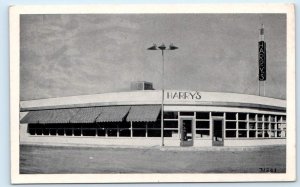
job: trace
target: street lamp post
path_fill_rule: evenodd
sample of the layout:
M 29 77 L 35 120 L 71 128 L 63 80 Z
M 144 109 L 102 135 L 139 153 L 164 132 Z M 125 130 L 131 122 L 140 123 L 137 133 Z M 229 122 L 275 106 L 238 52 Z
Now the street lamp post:
M 153 46 L 149 47 L 148 50 L 161 50 L 162 54 L 162 74 L 161 79 L 162 77 L 162 93 L 161 110 L 161 132 L 162 142 L 162 146 L 164 146 L 164 121 L 163 123 L 164 119 L 163 115 L 164 113 L 164 51 L 167 50 L 175 50 L 179 48 L 175 46 L 171 43 L 168 48 L 163 44 L 161 44 L 158 48 L 156 44 L 153 44 Z

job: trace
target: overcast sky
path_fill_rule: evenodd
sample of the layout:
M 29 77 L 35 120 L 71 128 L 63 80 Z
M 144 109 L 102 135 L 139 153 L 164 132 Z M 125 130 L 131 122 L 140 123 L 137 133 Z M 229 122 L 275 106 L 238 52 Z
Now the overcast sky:
M 282 14 L 134 14 L 130 15 L 118 14 L 95 14 L 93 15 L 21 15 L 21 33 L 20 82 L 21 100 L 26 100 L 55 97 L 125 91 L 130 91 L 130 82 L 143 80 L 153 82 L 155 89 L 161 89 L 162 83 L 161 79 L 162 59 L 160 51 L 151 51 L 145 50 L 154 43 L 160 44 L 163 42 L 167 45 L 172 43 L 180 48 L 177 50 L 165 52 L 165 89 L 230 92 L 258 95 L 258 50 L 259 28 L 263 21 L 265 28 L 265 40 L 267 44 L 267 80 L 265 84 L 266 96 L 286 99 L 286 16 Z

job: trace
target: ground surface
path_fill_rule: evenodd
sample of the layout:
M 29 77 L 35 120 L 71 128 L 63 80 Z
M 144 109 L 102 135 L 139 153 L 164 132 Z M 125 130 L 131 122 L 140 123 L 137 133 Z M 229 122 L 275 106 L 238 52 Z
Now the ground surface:
M 285 172 L 285 161 L 286 159 L 285 146 L 279 146 L 265 147 L 250 149 L 211 149 L 207 150 L 203 149 L 198 150 L 194 150 L 190 148 L 163 148 L 158 147 L 144 148 L 87 147 L 71 147 L 20 145 L 20 173 L 26 174 L 33 173 L 49 174 L 78 173 L 258 173 L 262 170 L 258 168 L 272 169 L 276 168 L 276 172 Z

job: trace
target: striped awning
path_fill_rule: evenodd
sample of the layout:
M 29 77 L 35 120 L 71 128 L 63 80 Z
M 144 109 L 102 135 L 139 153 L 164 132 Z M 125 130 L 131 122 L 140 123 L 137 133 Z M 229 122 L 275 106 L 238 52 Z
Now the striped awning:
M 34 111 L 30 111 L 21 121 L 21 123 L 38 123 L 42 124 L 55 123 L 69 123 L 71 118 L 77 113 L 79 109 L 77 108 L 73 109 L 60 109 L 46 110 Z
M 119 122 L 123 121 L 127 114 L 128 114 L 130 107 L 131 106 L 109 106 L 107 107 L 103 107 L 100 115 L 96 118 L 96 122 Z
M 127 121 L 144 122 L 151 122 L 156 121 L 161 110 L 161 106 L 159 105 L 144 105 L 140 106 L 132 106 L 127 117 Z
M 49 111 L 48 110 L 44 110 L 42 111 L 31 111 L 26 114 L 21 120 L 20 123 L 28 123 L 35 124 L 39 123 L 40 119 L 41 121 L 44 115 L 45 117 L 45 113 Z
M 95 122 L 97 117 L 99 116 L 103 109 L 103 107 L 91 107 L 89 108 L 80 108 L 76 115 L 70 120 L 70 123 L 93 123 Z

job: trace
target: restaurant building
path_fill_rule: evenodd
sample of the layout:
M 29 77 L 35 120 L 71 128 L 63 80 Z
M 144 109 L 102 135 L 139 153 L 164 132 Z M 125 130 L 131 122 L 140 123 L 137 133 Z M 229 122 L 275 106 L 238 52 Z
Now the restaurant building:
M 252 146 L 286 144 L 286 101 L 284 100 L 252 95 L 232 93 L 167 90 L 164 93 L 163 131 L 161 127 L 161 116 L 162 90 L 154 90 L 150 85 L 148 90 L 138 89 L 134 91 L 75 96 L 25 101 L 20 102 L 20 143 L 29 143 L 58 144 L 62 143 L 96 145 L 119 145 L 152 146 L 162 145 L 169 146 L 193 146 L 197 147 L 224 146 Z

